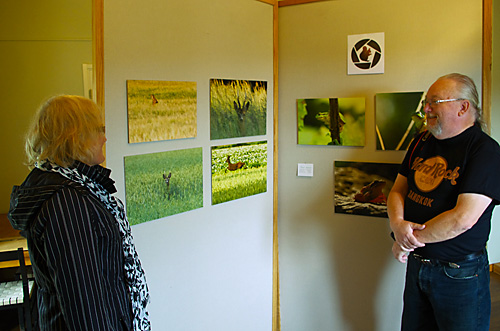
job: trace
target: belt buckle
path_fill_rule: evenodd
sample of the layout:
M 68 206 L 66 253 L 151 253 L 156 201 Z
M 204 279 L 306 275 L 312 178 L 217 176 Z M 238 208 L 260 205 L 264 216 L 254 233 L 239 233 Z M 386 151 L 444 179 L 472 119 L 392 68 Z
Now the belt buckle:
M 413 255 L 421 264 L 426 265 L 433 265 L 433 263 L 431 259 L 427 259 L 418 254 L 413 254 Z
M 429 259 L 421 258 L 420 261 L 422 264 L 427 265 L 433 265 L 432 261 Z

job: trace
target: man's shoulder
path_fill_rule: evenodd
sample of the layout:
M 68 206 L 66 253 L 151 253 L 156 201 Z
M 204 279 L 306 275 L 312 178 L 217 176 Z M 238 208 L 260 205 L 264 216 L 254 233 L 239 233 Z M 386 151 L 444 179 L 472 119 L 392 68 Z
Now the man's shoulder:
M 492 151 L 490 152 L 500 153 L 500 146 L 497 141 L 497 140 L 485 132 L 479 129 L 475 130 L 474 131 L 474 139 L 475 143 L 482 147 Z

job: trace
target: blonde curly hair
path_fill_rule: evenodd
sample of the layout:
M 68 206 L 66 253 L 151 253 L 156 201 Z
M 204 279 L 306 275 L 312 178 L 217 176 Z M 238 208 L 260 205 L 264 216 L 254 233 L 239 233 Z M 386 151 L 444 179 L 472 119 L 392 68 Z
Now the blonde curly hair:
M 104 124 L 102 113 L 98 106 L 91 100 L 80 96 L 68 95 L 61 95 L 50 98 L 39 108 L 27 133 L 25 147 L 27 158 L 27 164 L 30 169 L 34 168 L 36 163 L 47 160 L 63 167 L 69 167 L 76 161 L 86 162 L 92 158 L 90 147 L 94 138 L 103 132 Z

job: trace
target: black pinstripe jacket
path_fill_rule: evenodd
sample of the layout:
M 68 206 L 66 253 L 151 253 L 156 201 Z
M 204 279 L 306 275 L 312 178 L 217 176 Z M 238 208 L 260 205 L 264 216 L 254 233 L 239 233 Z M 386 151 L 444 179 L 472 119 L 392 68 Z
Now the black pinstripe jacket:
M 13 227 L 19 230 L 27 237 L 30 256 L 38 289 L 38 298 L 39 320 L 41 330 L 107 330 L 131 330 L 131 305 L 127 291 L 123 266 L 123 254 L 120 234 L 115 220 L 102 203 L 97 199 L 84 187 L 56 173 L 47 172 L 34 168 L 20 187 L 15 186 L 12 193 L 9 218 Z M 82 163 L 77 163 L 77 169 L 103 185 L 111 193 L 115 192 L 114 182 L 108 177 L 103 178 L 99 166 L 90 167 Z

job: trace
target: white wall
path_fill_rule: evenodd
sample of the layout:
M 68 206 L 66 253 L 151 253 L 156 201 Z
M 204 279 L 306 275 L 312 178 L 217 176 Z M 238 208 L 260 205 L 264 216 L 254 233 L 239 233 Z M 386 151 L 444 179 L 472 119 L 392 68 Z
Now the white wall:
M 105 98 L 107 137 L 107 166 L 113 170 L 112 177 L 116 180 L 120 198 L 125 201 L 123 156 L 197 147 L 203 147 L 204 183 L 204 208 L 134 226 L 133 233 L 140 257 L 144 266 L 152 298 L 150 309 L 153 330 L 270 330 L 272 309 L 272 157 L 273 52 L 272 33 L 272 6 L 257 1 L 245 0 L 168 0 L 123 1 L 105 0 L 104 11 Z M 127 144 L 126 80 L 197 81 L 198 102 L 197 138 L 134 144 Z M 268 130 L 266 136 L 210 141 L 209 126 L 209 78 L 224 78 L 268 81 Z M 268 140 L 268 189 L 266 193 L 218 205 L 211 206 L 210 146 L 249 141 Z
M 413 1 L 386 0 L 382 1 L 360 0 L 343 1 L 339 0 L 297 6 L 281 7 L 279 11 L 279 111 L 279 229 L 281 325 L 285 331 L 322 330 L 379 330 L 384 331 L 399 330 L 405 266 L 392 259 L 388 220 L 381 218 L 335 214 L 333 207 L 333 164 L 335 160 L 400 163 L 405 152 L 375 151 L 374 97 L 377 92 L 426 91 L 431 83 L 440 76 L 452 72 L 459 72 L 469 75 L 480 85 L 481 79 L 481 0 Z M 356 97 L 366 96 L 366 145 L 362 148 L 339 146 L 313 146 L 297 145 L 296 98 Z M 347 76 L 347 35 L 385 32 L 385 73 L 380 75 Z M 314 177 L 308 179 L 295 176 L 298 162 L 310 162 L 314 164 Z

